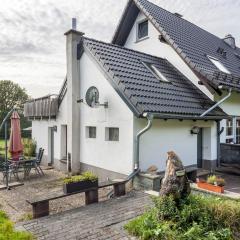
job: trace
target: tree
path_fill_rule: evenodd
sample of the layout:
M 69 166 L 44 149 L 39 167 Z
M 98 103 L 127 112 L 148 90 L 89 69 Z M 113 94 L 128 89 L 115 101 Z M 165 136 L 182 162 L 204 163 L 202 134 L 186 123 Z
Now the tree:
M 23 105 L 29 98 L 28 94 L 27 94 L 25 89 L 21 87 L 17 84 L 9 80 L 1 80 L 0 83 L 0 123 L 1 123 L 8 112 L 14 107 L 18 109 L 20 109 L 19 113 L 21 117 L 21 123 L 23 127 L 28 126 L 29 126 L 29 124 L 23 116 Z M 2 136 L 0 132 L 0 137 Z

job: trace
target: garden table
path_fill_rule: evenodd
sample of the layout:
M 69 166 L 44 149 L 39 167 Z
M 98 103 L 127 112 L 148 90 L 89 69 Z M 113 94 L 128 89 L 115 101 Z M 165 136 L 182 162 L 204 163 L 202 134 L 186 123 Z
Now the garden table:
M 16 175 L 18 179 L 18 174 L 22 169 L 24 174 L 24 179 L 29 176 L 31 169 L 33 168 L 38 172 L 36 173 L 40 174 L 38 169 L 37 168 L 35 161 L 35 159 L 25 159 L 16 161 L 13 160 L 9 160 L 9 162 L 10 162 L 13 169 L 13 171 Z

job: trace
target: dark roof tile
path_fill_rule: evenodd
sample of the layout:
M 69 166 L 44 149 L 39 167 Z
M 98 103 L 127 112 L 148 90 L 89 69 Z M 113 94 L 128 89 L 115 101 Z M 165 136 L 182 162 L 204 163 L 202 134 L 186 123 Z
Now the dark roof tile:
M 235 56 L 240 54 L 240 50 L 237 46 L 234 50 L 220 38 L 208 32 L 183 18 L 180 18 L 174 14 L 146 0 L 134 0 L 137 6 L 141 8 L 146 15 L 150 15 L 154 20 L 152 22 L 158 29 L 161 34 L 166 34 L 166 39 L 190 66 L 198 70 L 201 69 L 206 73 L 204 74 L 213 75 L 216 71 L 220 72 L 211 62 L 207 57 L 207 55 L 217 58 L 231 73 L 228 78 L 230 81 L 231 75 L 238 77 L 240 77 L 240 60 Z M 240 84 L 232 81 L 229 82 L 219 81 L 215 78 L 214 84 L 219 85 L 219 84 L 235 88 L 235 89 L 240 91 Z M 225 52 L 224 57 L 218 53 L 219 48 Z
M 110 77 L 110 82 L 114 84 L 116 91 L 120 94 L 124 101 L 128 103 L 131 109 L 140 116 L 145 112 L 149 112 L 171 114 L 181 114 L 193 116 L 198 116 L 215 103 L 204 95 L 197 87 L 175 68 L 165 59 L 160 58 L 111 44 L 102 42 L 84 37 L 84 46 L 85 50 L 90 51 L 97 62 Z M 169 79 L 171 83 L 160 82 L 142 63 L 142 61 L 153 64 Z M 208 116 L 225 116 L 225 114 L 220 108 L 216 108 Z

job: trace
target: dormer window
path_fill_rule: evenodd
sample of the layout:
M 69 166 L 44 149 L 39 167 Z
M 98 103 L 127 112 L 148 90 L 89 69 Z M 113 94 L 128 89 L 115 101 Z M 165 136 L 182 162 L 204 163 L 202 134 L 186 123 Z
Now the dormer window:
M 208 55 L 208 59 L 222 72 L 229 74 L 231 74 L 229 70 L 217 59 L 213 57 L 209 56 Z
M 153 64 L 145 62 L 142 62 L 143 65 L 156 77 L 159 81 L 163 82 L 168 83 L 170 82 L 161 72 L 158 68 L 158 67 Z
M 137 25 L 137 40 L 141 40 L 147 37 L 148 37 L 148 20 L 144 20 L 140 22 Z

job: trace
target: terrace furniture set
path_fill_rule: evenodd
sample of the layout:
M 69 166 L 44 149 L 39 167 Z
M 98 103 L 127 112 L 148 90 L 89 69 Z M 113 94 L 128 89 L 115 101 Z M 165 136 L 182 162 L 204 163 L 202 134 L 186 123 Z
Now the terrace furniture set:
M 18 173 L 23 172 L 24 176 L 24 180 L 25 179 L 28 177 L 29 177 L 31 170 L 34 169 L 39 176 L 45 175 L 40 165 L 42 160 L 44 149 L 40 148 L 38 153 L 37 154 L 36 158 L 30 159 L 25 159 L 24 157 L 20 157 L 19 160 L 16 160 L 10 159 L 6 162 L 1 162 L 0 165 L 0 172 L 4 173 L 3 174 L 3 181 L 5 181 L 8 175 L 9 181 L 13 175 L 18 181 L 19 179 Z

